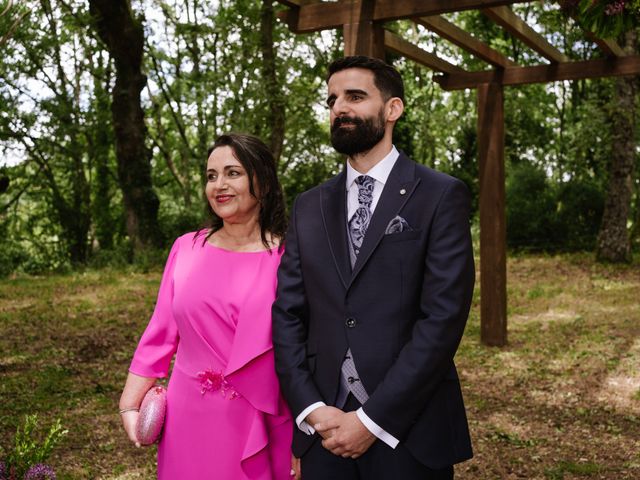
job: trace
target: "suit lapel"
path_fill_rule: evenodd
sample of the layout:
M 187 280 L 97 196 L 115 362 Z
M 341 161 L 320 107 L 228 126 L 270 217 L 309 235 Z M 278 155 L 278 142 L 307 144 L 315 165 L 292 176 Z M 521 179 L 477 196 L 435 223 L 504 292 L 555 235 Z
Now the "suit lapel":
M 403 153 L 401 153 L 390 173 L 379 200 L 366 233 L 348 285 L 352 283 L 364 266 L 383 237 L 387 226 L 391 220 L 395 217 L 412 195 L 420 180 L 415 180 L 415 164 Z
M 343 172 L 321 188 L 321 212 L 323 222 L 333 259 L 341 280 L 346 289 L 351 274 L 351 270 L 348 249 L 346 213 L 346 173 L 344 169 Z

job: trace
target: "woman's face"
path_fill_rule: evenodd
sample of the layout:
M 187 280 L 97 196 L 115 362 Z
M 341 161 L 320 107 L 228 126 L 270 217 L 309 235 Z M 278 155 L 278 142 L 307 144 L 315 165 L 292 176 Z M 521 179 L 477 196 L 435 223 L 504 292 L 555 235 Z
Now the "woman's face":
M 245 223 L 258 218 L 260 208 L 258 200 L 250 194 L 249 184 L 250 180 L 246 171 L 240 162 L 234 155 L 232 148 L 228 146 L 222 146 L 214 149 L 208 159 L 206 174 L 207 181 L 205 189 L 206 196 L 213 211 L 226 223 Z

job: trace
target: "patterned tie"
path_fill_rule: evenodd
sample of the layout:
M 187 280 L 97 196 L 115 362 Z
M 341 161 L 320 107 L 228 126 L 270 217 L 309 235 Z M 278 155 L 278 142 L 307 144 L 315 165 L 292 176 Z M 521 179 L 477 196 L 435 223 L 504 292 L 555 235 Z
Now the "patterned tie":
M 355 182 L 358 186 L 358 201 L 359 205 L 349 222 L 348 226 L 350 245 L 350 254 L 351 266 L 353 267 L 363 242 L 364 237 L 370 222 L 372 214 L 370 208 L 372 203 L 375 180 L 371 177 L 364 175 L 356 178 Z M 346 354 L 342 364 L 341 387 L 338 397 L 337 406 L 342 408 L 350 391 L 362 405 L 370 398 L 359 378 L 352 355 L 350 348 Z
M 370 222 L 372 214 L 370 210 L 373 198 L 373 193 L 375 182 L 373 178 L 366 175 L 363 175 L 356 178 L 355 182 L 358 187 L 358 206 L 355 212 L 349 221 L 348 228 L 350 240 L 351 265 L 353 266 L 362 245 L 364 237 Z

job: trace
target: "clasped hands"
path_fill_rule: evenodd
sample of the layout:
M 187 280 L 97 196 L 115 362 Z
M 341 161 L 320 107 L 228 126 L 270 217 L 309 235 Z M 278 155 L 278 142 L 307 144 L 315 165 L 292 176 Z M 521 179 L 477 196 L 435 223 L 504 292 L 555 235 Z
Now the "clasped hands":
M 322 438 L 322 446 L 334 454 L 347 458 L 355 459 L 365 453 L 374 442 L 376 438 L 365 426 L 358 417 L 355 411 L 351 412 L 344 412 L 336 407 L 328 406 L 322 406 L 312 411 L 307 417 L 307 423 L 312 426 L 319 434 Z

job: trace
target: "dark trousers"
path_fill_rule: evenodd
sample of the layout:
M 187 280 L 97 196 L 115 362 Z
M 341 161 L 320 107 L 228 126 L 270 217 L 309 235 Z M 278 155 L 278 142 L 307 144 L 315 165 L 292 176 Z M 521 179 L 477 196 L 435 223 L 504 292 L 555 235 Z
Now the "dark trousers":
M 452 480 L 454 476 L 453 465 L 439 470 L 432 470 L 417 461 L 401 443 L 394 449 L 377 439 L 366 453 L 355 460 L 334 455 L 323 447 L 319 438 L 308 451 L 301 458 L 302 478 L 306 480 L 448 480 Z M 360 406 L 356 399 L 350 394 L 343 410 L 348 411 L 357 410 Z

